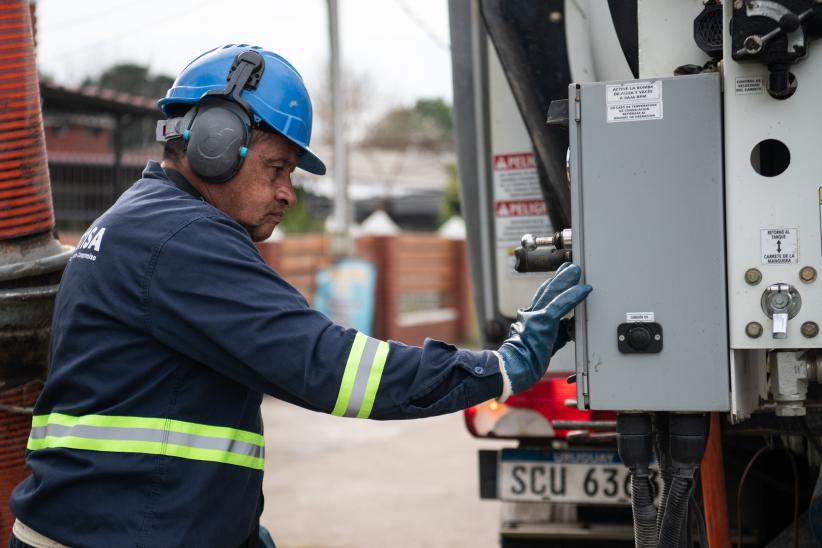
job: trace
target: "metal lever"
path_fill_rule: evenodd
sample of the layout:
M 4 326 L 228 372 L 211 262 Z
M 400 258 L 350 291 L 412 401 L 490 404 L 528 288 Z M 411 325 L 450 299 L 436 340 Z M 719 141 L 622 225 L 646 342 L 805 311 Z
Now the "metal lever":
M 773 318 L 773 339 L 787 339 L 788 312 L 781 312 L 779 313 L 774 313 Z

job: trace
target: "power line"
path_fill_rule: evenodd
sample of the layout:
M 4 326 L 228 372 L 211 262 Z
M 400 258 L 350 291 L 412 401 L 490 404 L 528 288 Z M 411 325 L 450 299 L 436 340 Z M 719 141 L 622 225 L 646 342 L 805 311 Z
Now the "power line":
M 73 55 L 97 53 L 97 48 L 119 42 L 124 39 L 138 32 L 145 32 L 145 25 L 140 21 L 140 25 L 127 30 L 121 30 L 116 34 L 105 37 L 91 44 L 87 44 L 74 49 L 60 51 L 57 55 L 46 57 L 50 61 L 59 60 Z M 169 23 L 176 22 L 176 17 L 190 12 L 194 9 L 200 9 L 205 5 L 216 2 L 216 0 L 199 0 L 195 8 L 189 6 L 171 13 L 164 14 L 163 18 L 152 24 L 152 30 Z
M 94 12 L 93 15 L 87 15 L 83 17 L 74 19 L 61 21 L 56 25 L 42 26 L 40 30 L 50 33 L 54 33 L 69 29 L 73 30 L 79 25 L 88 24 L 105 18 L 113 14 L 120 12 L 127 11 L 131 8 L 146 9 L 146 1 L 138 3 L 118 4 L 107 10 Z M 157 3 L 158 0 L 149 0 L 149 2 Z M 37 8 L 42 10 L 42 4 Z
M 450 44 L 442 39 L 434 33 L 420 17 L 407 6 L 404 0 L 395 0 L 396 3 L 411 21 L 433 42 L 442 49 L 446 51 L 450 51 Z

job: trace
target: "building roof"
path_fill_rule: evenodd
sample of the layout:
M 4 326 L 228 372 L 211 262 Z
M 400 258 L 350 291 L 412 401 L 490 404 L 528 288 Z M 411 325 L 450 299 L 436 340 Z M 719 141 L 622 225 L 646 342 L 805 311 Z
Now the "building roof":
M 59 110 L 69 110 L 75 113 L 84 113 L 122 115 L 131 115 L 148 118 L 159 119 L 162 115 L 155 100 L 95 86 L 84 86 L 80 88 L 71 88 L 51 83 L 41 82 L 40 86 L 42 99 L 44 108 Z

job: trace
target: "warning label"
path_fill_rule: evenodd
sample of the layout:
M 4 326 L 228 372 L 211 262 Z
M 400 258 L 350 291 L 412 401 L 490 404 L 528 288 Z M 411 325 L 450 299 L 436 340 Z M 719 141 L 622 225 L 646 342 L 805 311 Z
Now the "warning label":
M 494 176 L 494 196 L 496 239 L 497 247 L 511 249 L 520 245 L 521 237 L 525 234 L 548 235 L 552 230 L 547 214 L 532 153 L 514 153 L 493 156 Z
M 761 246 L 762 264 L 789 264 L 798 262 L 798 228 L 772 228 L 770 229 L 761 229 Z
M 764 92 L 764 87 L 763 78 L 760 76 L 755 76 L 751 77 L 737 77 L 735 80 L 735 95 L 749 95 L 760 94 Z
M 545 204 L 541 198 L 536 200 L 500 201 L 496 203 L 496 217 L 522 217 L 542 215 L 547 215 Z
M 606 85 L 606 101 L 607 123 L 659 119 L 663 119 L 662 81 L 642 81 L 610 85 Z

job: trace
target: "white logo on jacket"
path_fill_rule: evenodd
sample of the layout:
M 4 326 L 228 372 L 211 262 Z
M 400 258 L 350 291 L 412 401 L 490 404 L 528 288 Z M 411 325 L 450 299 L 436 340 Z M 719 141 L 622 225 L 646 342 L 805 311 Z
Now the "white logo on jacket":
M 107 228 L 103 227 L 94 226 L 84 234 L 77 246 L 75 252 L 71 258 L 77 258 L 95 261 L 97 257 L 95 251 L 100 253 L 104 234 Z

